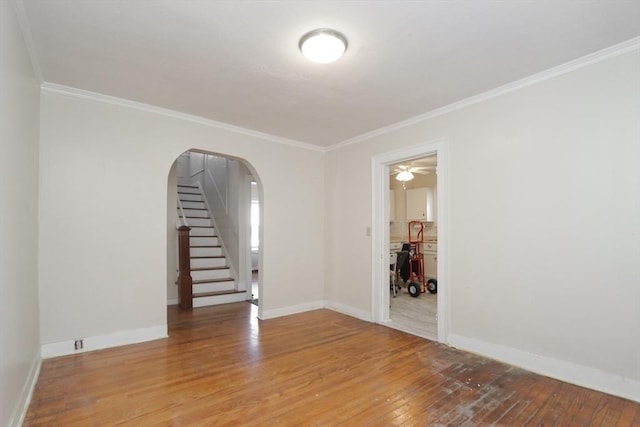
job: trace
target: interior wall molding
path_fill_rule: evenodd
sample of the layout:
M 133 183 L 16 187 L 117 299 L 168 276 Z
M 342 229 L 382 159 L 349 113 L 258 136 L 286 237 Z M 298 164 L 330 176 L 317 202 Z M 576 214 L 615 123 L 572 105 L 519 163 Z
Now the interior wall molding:
M 145 342 L 164 338 L 168 338 L 167 324 L 150 327 L 116 332 L 97 336 L 87 337 L 80 337 L 83 341 L 83 348 L 75 350 L 75 340 L 70 340 L 46 344 L 42 344 L 40 356 L 44 359 L 54 357 L 80 353 L 102 349 Z
M 139 102 L 71 87 L 48 82 L 41 83 L 41 92 L 66 96 L 133 109 L 202 125 L 264 140 L 280 144 L 313 151 L 321 152 L 325 151 L 324 147 L 281 137 L 201 117 Z
M 36 354 L 33 360 L 26 380 L 18 401 L 14 408 L 14 412 L 9 420 L 9 427 L 18 427 L 23 425 L 33 394 L 40 372 L 42 360 L 39 354 Z
M 372 314 L 371 312 L 360 309 L 337 302 L 333 301 L 325 301 L 325 308 L 330 309 L 330 310 L 366 321 L 371 322 L 373 321 Z
M 526 369 L 526 370 L 573 384 L 635 401 L 640 403 L 640 381 L 601 371 L 594 368 L 531 353 L 525 351 L 455 334 L 449 334 L 449 344 L 454 347 Z
M 325 148 L 327 152 L 363 142 L 373 138 L 429 120 L 466 107 L 539 83 L 603 61 L 635 51 L 640 50 L 640 36 L 584 56 L 522 79 L 498 87 L 453 103 L 420 115 L 356 136 Z
M 325 302 L 321 300 L 315 301 L 279 308 L 267 310 L 263 310 L 258 316 L 260 320 L 264 320 L 269 319 L 300 313 L 313 310 L 325 308 Z

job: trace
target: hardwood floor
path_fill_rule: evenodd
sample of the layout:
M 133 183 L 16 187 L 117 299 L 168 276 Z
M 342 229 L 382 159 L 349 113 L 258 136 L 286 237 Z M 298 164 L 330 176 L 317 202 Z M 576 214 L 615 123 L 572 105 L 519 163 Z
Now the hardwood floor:
M 169 306 L 170 339 L 45 360 L 24 426 L 112 426 L 313 425 L 383 426 L 390 425 L 452 426 L 550 426 L 640 426 L 640 404 L 560 382 L 379 325 L 369 323 L 327 310 L 320 310 L 263 321 L 256 320 L 256 307 L 248 303 L 236 303 L 181 312 Z

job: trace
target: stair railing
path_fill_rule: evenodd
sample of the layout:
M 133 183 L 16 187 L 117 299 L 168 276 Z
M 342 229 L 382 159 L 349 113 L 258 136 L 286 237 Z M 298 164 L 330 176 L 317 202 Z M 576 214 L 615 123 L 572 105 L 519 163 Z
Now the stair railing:
M 178 197 L 177 201 L 181 216 L 181 222 L 183 226 L 189 227 L 187 219 L 185 214 L 183 208 L 180 198 Z

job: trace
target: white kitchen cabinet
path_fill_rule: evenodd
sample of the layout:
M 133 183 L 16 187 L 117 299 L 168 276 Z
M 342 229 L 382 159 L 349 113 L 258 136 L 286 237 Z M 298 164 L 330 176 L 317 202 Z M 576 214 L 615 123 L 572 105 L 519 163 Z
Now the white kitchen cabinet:
M 409 189 L 406 192 L 406 217 L 407 221 L 435 222 L 435 198 L 434 189 L 431 187 L 421 187 L 423 188 Z
M 424 261 L 425 277 L 428 279 L 437 279 L 437 242 L 425 242 L 423 245 L 423 257 Z

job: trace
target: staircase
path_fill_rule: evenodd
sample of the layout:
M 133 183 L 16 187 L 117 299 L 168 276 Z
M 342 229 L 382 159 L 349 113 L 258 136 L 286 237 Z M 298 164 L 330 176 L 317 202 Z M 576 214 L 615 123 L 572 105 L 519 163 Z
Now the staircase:
M 193 287 L 193 308 L 242 301 L 246 300 L 246 291 L 237 289 L 237 282 L 233 277 L 226 257 L 223 252 L 222 246 L 211 219 L 199 187 L 190 185 L 178 185 L 178 197 L 180 201 L 186 222 L 191 229 L 190 234 L 190 264 Z M 178 216 L 182 219 L 182 213 L 178 206 Z

